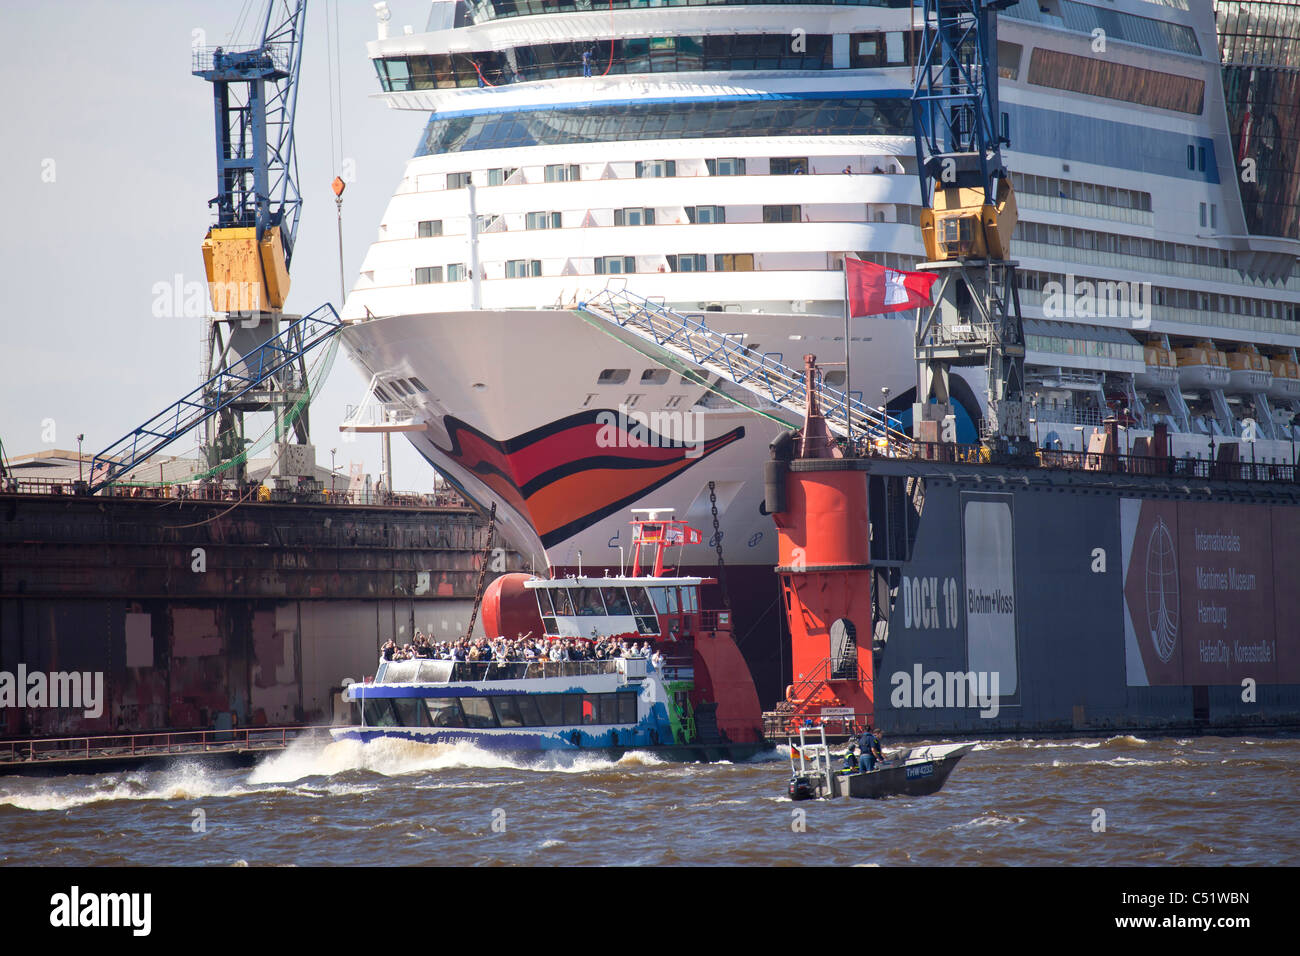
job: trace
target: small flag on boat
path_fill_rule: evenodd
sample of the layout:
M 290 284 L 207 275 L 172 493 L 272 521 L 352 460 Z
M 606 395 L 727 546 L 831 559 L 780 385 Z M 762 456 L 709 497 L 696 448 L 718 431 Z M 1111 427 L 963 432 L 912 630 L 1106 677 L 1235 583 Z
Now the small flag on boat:
M 667 531 L 666 539 L 666 543 L 671 544 L 686 544 L 691 545 L 700 544 L 704 541 L 702 531 L 687 526 L 683 529 L 671 528 Z

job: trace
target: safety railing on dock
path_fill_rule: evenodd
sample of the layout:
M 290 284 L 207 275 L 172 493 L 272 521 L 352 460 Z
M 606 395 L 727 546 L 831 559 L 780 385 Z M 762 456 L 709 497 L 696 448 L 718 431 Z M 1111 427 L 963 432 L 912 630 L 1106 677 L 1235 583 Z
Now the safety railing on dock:
M 819 726 L 824 729 L 827 740 L 839 740 L 857 737 L 872 721 L 871 714 L 861 713 L 821 717 L 796 717 L 791 713 L 778 710 L 763 713 L 763 734 L 766 739 L 777 742 L 787 741 L 798 737 L 800 726 Z
M 364 506 L 421 509 L 436 508 L 469 508 L 464 499 L 452 491 L 428 492 L 331 489 L 328 485 L 321 491 L 279 491 L 229 483 L 159 484 L 120 482 L 98 493 L 96 497 L 130 498 L 225 503 L 243 500 L 252 503 L 304 503 L 343 506 Z M 0 480 L 0 493 L 58 496 L 90 496 L 89 488 L 85 482 L 43 478 L 24 478 Z
M 1192 457 L 1158 456 L 1038 449 L 1022 462 L 1025 467 L 1064 471 L 1085 471 L 1188 479 L 1291 483 L 1300 482 L 1300 467 L 1294 462 L 1235 461 Z M 898 450 L 886 455 L 878 448 L 862 448 L 861 457 L 921 459 L 926 461 L 968 464 L 988 464 L 993 460 L 987 447 L 976 444 L 915 442 L 908 454 Z
M 163 756 L 248 750 L 273 750 L 286 748 L 291 741 L 302 738 L 328 739 L 328 727 L 298 726 L 234 728 L 224 730 L 170 731 L 149 733 L 12 740 L 0 740 L 0 764 Z

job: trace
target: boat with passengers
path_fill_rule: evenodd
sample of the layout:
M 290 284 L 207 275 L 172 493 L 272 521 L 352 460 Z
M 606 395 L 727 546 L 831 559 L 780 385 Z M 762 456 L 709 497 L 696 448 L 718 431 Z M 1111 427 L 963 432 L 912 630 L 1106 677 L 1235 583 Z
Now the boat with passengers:
M 375 678 L 347 685 L 343 697 L 352 703 L 353 724 L 332 728 L 334 739 L 372 740 L 395 738 L 436 745 L 472 744 L 487 749 L 519 752 L 648 750 L 676 760 L 742 759 L 772 746 L 762 735 L 761 709 L 750 673 L 732 637 L 730 611 L 702 609 L 699 591 L 715 579 L 672 575 L 665 568 L 671 550 L 699 540 L 700 532 L 661 509 L 641 509 L 633 522 L 631 572 L 546 578 L 511 573 L 493 580 L 483 599 L 484 631 L 495 638 L 425 649 L 426 656 L 381 660 Z

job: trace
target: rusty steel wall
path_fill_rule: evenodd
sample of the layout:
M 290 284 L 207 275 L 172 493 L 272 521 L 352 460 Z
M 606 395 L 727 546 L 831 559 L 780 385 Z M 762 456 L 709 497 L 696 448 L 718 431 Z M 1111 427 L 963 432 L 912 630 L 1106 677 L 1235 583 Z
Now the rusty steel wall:
M 485 521 L 468 509 L 415 510 L 313 505 L 245 504 L 229 511 L 230 503 L 0 495 L 0 671 L 103 672 L 105 712 L 95 719 L 73 709 L 0 707 L 0 737 L 213 727 L 224 721 L 270 725 L 330 719 L 332 692 L 344 677 L 361 679 L 374 672 L 379 646 L 387 640 L 409 641 L 416 628 L 442 637 L 461 633 L 467 622 L 483 554 Z M 490 575 L 521 567 L 518 554 L 500 551 L 490 558 Z

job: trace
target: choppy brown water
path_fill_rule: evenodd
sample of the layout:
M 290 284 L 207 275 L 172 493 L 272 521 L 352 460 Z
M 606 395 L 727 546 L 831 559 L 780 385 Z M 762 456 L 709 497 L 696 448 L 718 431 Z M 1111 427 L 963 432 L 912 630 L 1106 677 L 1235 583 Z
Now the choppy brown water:
M 285 865 L 431 864 L 626 865 L 709 864 L 1283 865 L 1300 863 L 1300 740 L 1293 738 L 1217 738 L 1151 739 L 1122 736 L 1104 740 L 1003 741 L 982 744 L 959 765 L 942 793 L 925 798 L 793 804 L 784 796 L 789 767 L 783 755 L 745 764 L 677 765 L 634 753 L 620 760 L 554 758 L 536 765 L 470 748 L 436 748 L 392 741 L 292 749 L 250 770 L 226 770 L 182 763 L 154 771 L 47 779 L 0 777 L 0 863 L 56 865 Z M 797 833 L 795 811 L 806 811 L 806 830 Z M 1095 832 L 1098 808 L 1105 812 L 1105 832 Z M 199 810 L 207 829 L 195 833 Z

